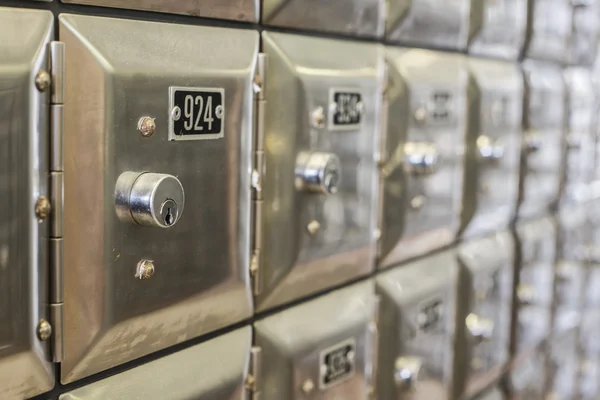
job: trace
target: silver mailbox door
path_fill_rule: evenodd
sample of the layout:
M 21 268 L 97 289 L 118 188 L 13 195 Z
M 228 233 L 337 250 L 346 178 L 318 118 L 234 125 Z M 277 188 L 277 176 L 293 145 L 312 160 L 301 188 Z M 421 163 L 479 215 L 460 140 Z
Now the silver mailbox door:
M 558 200 L 562 170 L 564 129 L 566 114 L 565 86 L 560 67 L 548 64 L 529 60 L 523 63 L 525 78 L 525 90 L 523 156 L 521 171 L 522 175 L 519 211 L 519 217 L 528 217 L 545 214 L 549 211 L 549 207 Z
M 528 24 L 526 46 L 526 56 L 533 59 L 561 62 L 565 61 L 567 54 L 572 25 L 572 10 L 570 0 L 530 0 L 531 4 L 529 8 L 529 20 L 532 21 Z
M 38 324 L 42 319 L 49 320 L 47 305 L 49 299 L 48 286 L 48 220 L 38 221 L 34 212 L 37 199 L 41 196 L 48 198 L 49 110 L 49 93 L 36 90 L 35 80 L 39 71 L 48 69 L 48 43 L 53 39 L 53 15 L 49 12 L 0 7 L 0 136 L 0 386 L 3 399 L 21 399 L 30 397 L 51 389 L 54 385 L 53 366 L 48 362 L 47 345 L 38 339 L 36 333 Z
M 585 1 L 573 1 L 573 12 L 572 29 L 569 46 L 569 55 L 568 62 L 572 65 L 593 65 L 597 52 L 598 38 L 600 27 L 600 2 L 597 0 L 587 0 Z
M 380 220 L 379 267 L 387 267 L 452 243 L 458 228 L 462 194 L 463 160 L 466 125 L 466 91 L 468 74 L 464 57 L 424 50 L 387 47 L 386 53 L 389 66 L 389 81 L 386 89 L 387 119 L 383 142 L 381 177 L 382 182 Z
M 318 0 L 263 0 L 262 7 L 262 22 L 267 25 L 349 34 L 363 36 L 383 36 L 384 22 L 385 0 L 330 0 L 326 1 Z
M 260 279 L 262 289 L 256 304 L 258 310 L 269 308 L 372 272 L 375 249 L 375 231 L 377 212 L 377 172 L 376 159 L 378 151 L 383 67 L 382 46 L 269 32 L 263 34 L 263 48 L 268 57 L 266 88 L 267 107 L 265 121 L 265 172 L 262 183 L 263 202 L 262 229 L 263 246 Z M 312 159 L 314 170 L 322 168 L 319 160 L 337 160 L 327 175 L 333 177 L 330 193 L 312 186 L 305 159 Z M 344 96 L 354 99 L 336 109 L 339 99 Z M 353 113 L 353 117 L 343 121 L 339 115 L 348 116 Z
M 248 375 L 249 357 L 252 333 L 250 327 L 246 327 L 156 360 L 124 372 L 74 390 L 60 396 L 60 400 L 95 400 L 118 399 L 137 400 L 158 399 L 181 400 L 246 400 L 245 381 Z
M 464 325 L 456 330 L 465 333 L 458 337 L 458 352 L 465 355 L 465 373 L 463 394 L 470 397 L 487 387 L 502 374 L 507 363 L 510 338 L 514 252 L 514 242 L 510 232 L 504 231 L 493 235 L 464 243 L 459 249 L 459 258 L 464 269 L 462 297 L 466 298 L 464 309 L 459 310 L 460 318 Z
M 463 236 L 470 237 L 506 228 L 514 215 L 518 198 L 519 169 L 522 135 L 523 82 L 521 71 L 517 65 L 503 62 L 478 59 L 469 59 L 469 66 L 473 77 L 469 92 L 470 100 L 467 140 L 467 153 L 465 170 L 461 229 Z
M 376 279 L 376 290 L 381 299 L 379 320 L 380 330 L 377 376 L 377 392 L 380 399 L 416 400 L 450 399 L 452 391 L 454 354 L 453 349 L 454 337 L 457 282 L 457 269 L 455 251 L 445 251 L 382 273 Z
M 65 359 L 62 365 L 62 382 L 69 382 L 249 317 L 253 313 L 249 281 L 251 144 L 253 113 L 252 83 L 259 39 L 257 32 L 71 15 L 60 16 L 60 36 L 68 48 L 66 61 L 65 152 L 65 231 Z M 177 177 L 184 189 L 186 204 L 176 224 L 166 229 L 124 221 L 115 205 L 115 192 L 120 202 L 119 185 L 124 173 L 130 171 L 169 174 L 171 183 Z M 177 136 L 199 140 L 169 140 L 170 120 L 178 103 L 182 106 Z M 145 116 L 155 119 L 156 133 L 144 135 L 138 131 L 138 121 Z M 196 124 L 210 132 L 207 118 L 220 125 L 221 134 L 203 136 Z M 185 104 L 179 102 L 177 92 L 185 95 Z M 186 125 L 194 135 L 183 136 Z M 211 57 L 207 57 L 202 48 L 210 48 Z
M 469 43 L 469 53 L 474 55 L 514 60 L 518 58 L 524 44 L 527 21 L 527 0 L 471 0 Z
M 386 24 L 386 37 L 391 41 L 407 45 L 451 49 L 458 50 L 466 48 L 468 39 L 470 0 L 388 0 L 388 6 Z
M 577 336 L 577 329 L 573 329 L 564 333 L 558 337 L 553 338 L 548 348 L 549 357 L 547 365 L 548 368 L 549 382 L 546 392 L 547 398 L 566 399 L 571 399 L 575 398 L 576 384 L 579 371 L 579 351 L 576 340 Z
M 372 281 L 366 281 L 332 293 L 268 317 L 255 323 L 255 345 L 262 349 L 262 385 L 258 385 L 262 400 L 300 400 L 308 398 L 316 400 L 344 400 L 348 399 L 367 400 L 373 389 L 372 373 L 374 360 L 376 356 L 376 312 L 377 302 Z
M 542 349 L 536 349 L 525 356 L 520 358 L 513 362 L 508 377 L 510 384 L 510 399 L 515 400 L 540 400 L 544 398 L 544 393 L 547 371 L 545 367 L 546 359 Z
M 259 14 L 260 0 L 59 0 L 65 3 L 70 3 L 92 5 L 117 8 L 152 11 L 157 12 L 179 14 L 202 17 L 239 20 L 253 22 L 258 22 L 259 18 Z
M 587 197 L 587 185 L 592 178 L 594 158 L 595 124 L 598 120 L 597 115 L 596 95 L 591 74 L 589 70 L 579 67 L 572 67 L 565 70 L 565 79 L 567 86 L 567 124 L 566 141 L 567 149 L 565 171 L 565 187 L 563 195 L 566 202 L 580 202 Z

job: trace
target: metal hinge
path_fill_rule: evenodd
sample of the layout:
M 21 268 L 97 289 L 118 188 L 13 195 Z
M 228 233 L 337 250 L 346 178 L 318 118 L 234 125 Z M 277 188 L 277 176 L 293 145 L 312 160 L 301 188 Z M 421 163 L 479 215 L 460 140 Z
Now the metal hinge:
M 377 389 L 376 385 L 377 379 L 379 360 L 379 339 L 380 307 L 381 301 L 380 296 L 374 294 L 372 306 L 373 307 L 371 320 L 369 324 L 369 329 L 371 352 L 372 369 L 368 384 L 368 392 L 367 397 L 369 400 L 373 400 L 377 399 Z
M 64 221 L 63 215 L 64 205 L 64 156 L 63 147 L 64 125 L 64 106 L 65 52 L 65 45 L 61 42 L 54 41 L 49 44 L 51 86 L 50 119 L 50 201 L 52 206 L 50 226 L 50 321 L 52 328 L 51 341 L 52 361 L 60 362 L 64 359 L 63 338 L 63 321 L 64 301 L 63 278 L 63 266 L 64 262 L 63 253 Z
M 378 168 L 378 205 L 377 226 L 375 234 L 376 244 L 376 258 L 379 260 L 383 252 L 381 239 L 384 214 L 383 215 L 384 189 L 385 177 L 382 170 L 386 161 L 386 149 L 388 113 L 389 102 L 388 100 L 389 78 L 389 66 L 387 62 L 384 62 L 383 73 L 383 78 L 381 98 L 381 107 L 382 111 L 380 117 L 379 125 L 380 132 L 379 139 L 380 137 L 379 155 L 376 161 Z
M 246 379 L 246 384 L 247 400 L 260 400 L 261 375 L 262 352 L 262 348 L 254 346 L 250 349 L 249 370 L 248 375 Z
M 255 98 L 255 115 L 253 139 L 253 164 L 251 180 L 252 184 L 252 200 L 253 226 L 252 245 L 250 265 L 250 273 L 252 281 L 254 295 L 259 295 L 262 289 L 261 285 L 260 268 L 262 263 L 261 254 L 263 243 L 263 197 L 262 188 L 265 166 L 264 147 L 266 98 L 265 100 L 266 78 L 266 67 L 267 55 L 261 52 L 258 56 L 255 75 L 253 83 L 253 87 Z

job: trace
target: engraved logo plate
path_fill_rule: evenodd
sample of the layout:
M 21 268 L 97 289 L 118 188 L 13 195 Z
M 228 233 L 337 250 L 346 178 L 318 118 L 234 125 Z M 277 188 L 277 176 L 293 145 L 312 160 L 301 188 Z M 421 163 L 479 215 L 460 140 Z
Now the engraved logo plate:
M 351 378 L 354 374 L 355 370 L 356 344 L 355 339 L 353 338 L 339 343 L 324 350 L 320 354 L 319 359 L 320 377 L 319 386 L 322 391 Z
M 330 107 L 329 130 L 347 130 L 356 129 L 360 127 L 364 110 L 364 105 L 362 101 L 362 94 L 352 89 L 336 89 L 338 88 L 330 90 Z
M 189 140 L 217 139 L 223 137 L 224 133 L 224 89 L 214 88 L 169 87 L 169 128 L 168 137 L 170 141 Z

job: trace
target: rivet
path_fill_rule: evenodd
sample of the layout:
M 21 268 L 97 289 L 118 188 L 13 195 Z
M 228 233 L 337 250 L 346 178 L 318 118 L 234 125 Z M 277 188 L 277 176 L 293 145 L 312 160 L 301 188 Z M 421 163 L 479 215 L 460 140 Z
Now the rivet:
M 301 388 L 303 393 L 307 394 L 307 395 L 313 392 L 314 388 L 314 384 L 312 380 L 311 379 L 307 379 L 302 383 L 302 387 Z
M 325 113 L 323 107 L 318 106 L 311 114 L 311 125 L 315 128 L 323 128 L 325 124 Z
M 425 120 L 427 116 L 427 111 L 425 107 L 421 106 L 422 107 L 418 107 L 414 112 L 414 117 L 416 121 L 421 122 L 425 121 Z
M 138 125 L 138 131 L 143 135 L 141 136 L 147 137 L 152 136 L 155 132 L 156 128 L 155 119 L 147 116 L 146 116 L 139 118 Z
M 422 195 L 418 195 L 414 197 L 410 200 L 410 205 L 413 210 L 420 210 L 424 206 L 426 201 L 426 197 Z
M 175 106 L 171 111 L 171 119 L 175 121 L 177 121 L 180 119 L 181 115 L 181 109 L 179 106 Z
M 37 334 L 39 339 L 43 341 L 45 341 L 50 338 L 50 337 L 52 333 L 52 327 L 49 322 L 43 319 L 41 319 L 38 325 L 37 330 Z
M 320 228 L 320 224 L 318 221 L 314 220 L 307 225 L 307 230 L 310 235 L 313 236 L 317 234 Z
M 34 210 L 36 215 L 39 220 L 43 220 L 47 218 L 50 214 L 51 210 L 51 204 L 49 200 L 45 197 L 44 196 L 40 196 L 36 201 Z
M 51 79 L 50 75 L 47 71 L 43 70 L 40 70 L 36 76 L 35 79 L 35 84 L 37 89 L 41 92 L 45 92 L 49 88 L 51 83 Z
M 142 260 L 138 262 L 135 277 L 141 280 L 144 280 L 149 279 L 153 276 L 155 271 L 155 267 L 153 263 L 153 260 Z

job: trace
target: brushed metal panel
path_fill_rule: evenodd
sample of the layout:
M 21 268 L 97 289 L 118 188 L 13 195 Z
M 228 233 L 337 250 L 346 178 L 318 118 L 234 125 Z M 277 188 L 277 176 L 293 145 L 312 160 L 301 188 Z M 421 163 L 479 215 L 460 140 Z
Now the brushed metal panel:
M 469 43 L 468 50 L 470 54 L 481 56 L 513 60 L 518 58 L 524 45 L 527 22 L 527 0 L 471 0 Z
M 492 232 L 507 227 L 514 216 L 518 199 L 519 174 L 522 134 L 523 86 L 522 74 L 518 65 L 504 62 L 470 58 L 469 65 L 472 76 L 469 92 L 470 101 L 465 172 L 463 190 L 463 201 L 461 221 L 461 231 L 463 236 L 470 237 Z
M 462 268 L 461 288 L 459 292 L 466 307 L 460 307 L 459 314 L 463 326 L 457 326 L 457 353 L 463 355 L 464 367 L 458 372 L 465 377 L 459 378 L 459 385 L 463 386 L 461 393 L 469 399 L 491 384 L 501 376 L 508 362 L 510 339 L 514 251 L 514 242 L 511 232 L 503 231 L 498 233 L 462 244 L 459 249 L 459 258 Z M 489 337 L 475 338 L 469 328 L 469 323 L 475 323 L 481 326 L 473 326 L 474 329 L 487 328 L 481 324 L 494 323 Z M 474 317 L 480 321 L 472 321 Z
M 377 381 L 377 392 L 380 399 L 414 400 L 447 399 L 452 398 L 454 351 L 453 347 L 456 322 L 457 270 L 456 253 L 451 250 L 435 254 L 379 274 L 376 280 L 376 290 L 381 299 L 379 322 L 380 330 Z M 398 372 L 394 366 L 399 357 L 414 357 L 422 360 L 421 369 L 412 388 L 403 388 L 395 382 L 395 376 Z M 425 329 L 422 321 L 423 307 L 434 301 L 440 303 L 438 319 Z
M 341 33 L 352 35 L 378 37 L 383 36 L 384 24 L 385 0 L 262 0 L 262 23 L 273 26 Z
M 246 400 L 245 380 L 248 374 L 249 356 L 252 338 L 251 327 L 246 327 L 180 351 L 127 371 L 73 390 L 60 396 L 60 400 L 95 400 L 118 399 L 139 400 L 158 399 L 181 400 Z
M 470 0 L 388 0 L 388 5 L 385 31 L 386 37 L 391 41 L 406 45 L 459 50 L 465 49 L 467 45 L 469 29 Z
M 544 355 L 543 349 L 539 348 L 531 352 L 524 357 L 517 360 L 512 367 L 508 375 L 510 383 L 509 398 L 512 400 L 540 400 L 544 399 L 544 392 L 547 373 L 547 369 L 545 368 L 546 358 Z
M 259 18 L 259 14 L 260 0 L 61 0 L 62 2 L 67 3 L 93 5 L 107 7 L 129 9 L 178 14 L 189 15 L 193 16 L 246 21 L 253 22 L 258 22 Z
M 560 193 L 563 157 L 564 139 L 564 131 L 566 124 L 566 89 L 560 67 L 547 63 L 528 60 L 522 64 L 525 78 L 524 121 L 523 156 L 521 162 L 521 176 L 518 214 L 520 218 L 527 218 L 546 214 L 557 201 Z
M 572 9 L 570 0 L 529 0 L 528 17 L 528 24 L 525 55 L 529 58 L 540 60 L 546 60 L 561 63 L 567 60 L 569 42 L 571 34 L 572 24 Z
M 48 198 L 49 132 L 49 95 L 38 91 L 35 86 L 35 78 L 40 70 L 48 68 L 47 45 L 53 37 L 53 17 L 50 12 L 9 8 L 0 8 L 0 123 L 0 386 L 3 399 L 23 399 L 39 394 L 54 387 L 53 366 L 47 361 L 47 344 L 38 340 L 36 332 L 40 319 L 49 320 L 47 305 L 49 300 L 48 285 L 48 242 L 49 228 L 48 221 L 38 221 L 34 212 L 36 200 L 40 195 Z
M 505 396 L 504 395 L 500 389 L 495 387 L 478 396 L 474 397 L 474 400 L 505 400 Z
M 548 386 L 546 389 L 546 398 L 569 399 L 573 399 L 575 395 L 578 374 L 579 372 L 579 357 L 577 345 L 577 329 L 572 329 L 551 341 L 548 351 L 548 363 L 547 367 L 549 371 Z
M 572 65 L 584 65 L 589 66 L 593 64 L 596 57 L 600 28 L 600 2 L 597 0 L 588 0 L 584 1 L 578 1 L 572 2 L 573 6 L 573 11 L 572 28 L 569 46 L 568 63 Z
M 263 34 L 263 48 L 268 57 L 268 71 L 266 86 L 265 155 L 266 163 L 262 191 L 264 200 L 262 225 L 264 246 L 261 269 L 262 293 L 257 297 L 256 308 L 261 310 L 290 301 L 369 273 L 373 268 L 375 253 L 375 238 L 377 194 L 377 170 L 376 161 L 379 139 L 383 65 L 383 51 L 382 46 L 267 32 Z M 341 173 L 338 193 L 329 195 L 308 193 L 297 188 L 295 169 L 299 153 L 315 151 L 332 153 L 339 158 Z M 330 94 L 336 88 L 360 93 L 364 107 L 360 126 L 342 130 L 333 130 L 327 122 L 320 128 L 310 123 L 315 111 L 323 110 L 323 120 L 331 121 Z M 307 227 L 314 220 L 318 225 L 318 230 L 312 234 Z
M 387 123 L 384 134 L 381 173 L 381 198 L 382 207 L 380 220 L 379 267 L 387 267 L 447 245 L 453 241 L 458 229 L 461 205 L 466 122 L 468 70 L 463 56 L 416 49 L 408 49 L 387 47 L 386 53 L 389 69 L 389 81 L 386 89 L 387 103 Z M 423 143 L 434 148 L 438 155 L 435 167 L 427 173 L 414 175 L 407 171 L 407 143 Z M 438 94 L 445 94 L 450 97 L 444 107 L 449 117 L 439 121 L 435 119 L 437 103 L 435 99 Z
M 300 400 L 309 397 L 315 400 L 326 400 L 349 399 L 366 400 L 371 389 L 374 352 L 372 335 L 376 333 L 372 323 L 377 304 L 372 281 L 366 281 L 334 292 L 327 295 L 270 316 L 255 323 L 255 344 L 262 348 L 262 376 L 260 390 L 262 400 Z M 327 388 L 321 388 L 319 384 L 323 371 L 319 355 L 333 346 L 350 340 L 355 343 L 353 375 Z
M 65 137 L 65 227 L 65 358 L 61 369 L 63 382 L 69 382 L 249 317 L 253 313 L 249 280 L 251 143 L 253 114 L 252 80 L 258 46 L 258 34 L 252 31 L 179 25 L 62 14 L 60 35 L 68 49 L 66 60 Z M 114 196 L 117 178 L 125 171 L 148 171 L 176 175 L 183 185 L 187 204 L 179 222 L 168 230 L 122 222 L 117 215 Z M 211 87 L 224 89 L 224 138 L 211 140 L 168 141 L 169 86 Z M 152 279 L 141 280 L 135 277 L 137 263 L 142 259 L 154 260 L 155 272 Z M 146 115 L 156 118 L 156 133 L 146 138 L 137 131 L 138 119 Z

